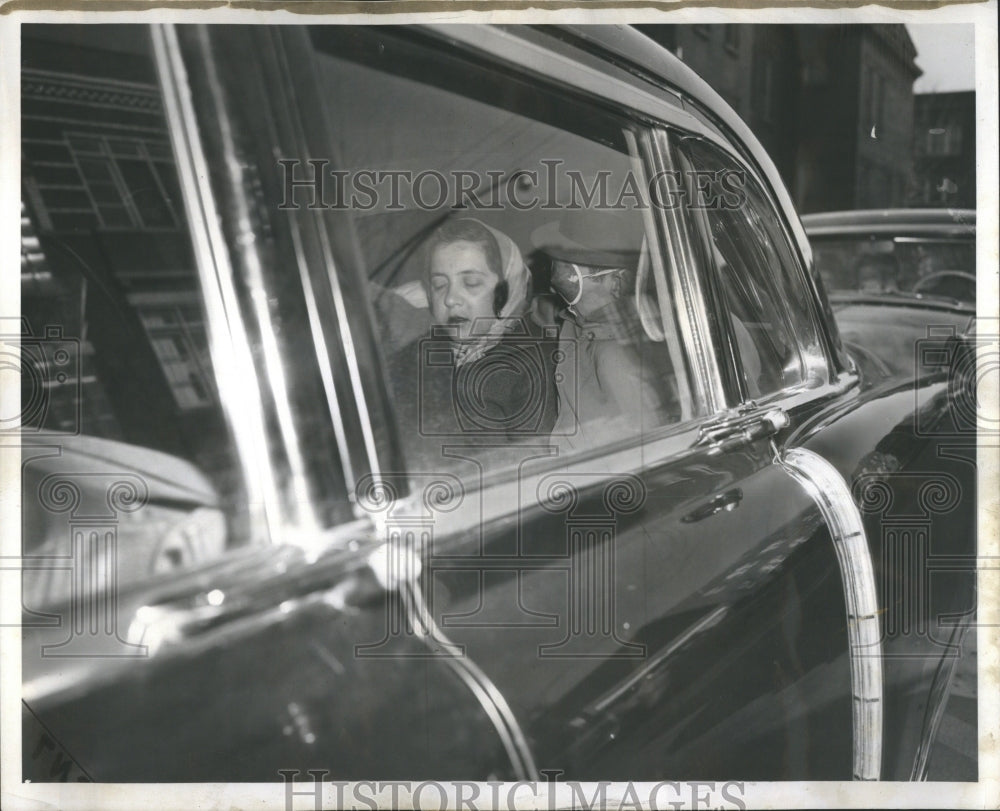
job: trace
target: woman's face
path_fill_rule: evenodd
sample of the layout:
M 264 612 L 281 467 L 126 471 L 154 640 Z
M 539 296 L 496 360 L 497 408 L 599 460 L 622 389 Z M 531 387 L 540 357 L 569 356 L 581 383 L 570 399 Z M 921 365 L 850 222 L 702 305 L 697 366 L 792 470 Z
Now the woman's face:
M 465 240 L 438 246 L 433 252 L 431 259 L 430 274 L 431 310 L 435 323 L 456 326 L 459 339 L 467 339 L 473 332 L 473 328 L 478 319 L 496 319 L 493 307 L 495 290 L 500 278 L 489 268 L 484 251 L 479 245 Z M 487 331 L 487 325 L 480 322 L 474 331 L 477 335 Z

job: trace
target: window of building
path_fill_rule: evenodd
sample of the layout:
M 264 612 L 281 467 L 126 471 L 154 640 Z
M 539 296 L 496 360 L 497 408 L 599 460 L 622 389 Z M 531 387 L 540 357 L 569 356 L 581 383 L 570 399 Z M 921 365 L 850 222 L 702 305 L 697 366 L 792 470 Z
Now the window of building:
M 962 150 L 962 138 L 963 134 L 961 126 L 957 124 L 951 123 L 947 125 L 928 128 L 923 139 L 924 154 L 935 156 L 960 155 Z
M 166 295 L 148 295 L 131 297 L 179 408 L 187 410 L 211 405 L 216 402 L 211 382 L 211 362 L 203 319 L 196 294 Z
M 180 202 L 166 142 L 148 142 L 135 138 L 115 138 L 99 135 L 68 134 L 66 139 L 101 226 L 110 229 L 133 228 L 143 229 L 177 228 L 179 220 L 175 206 Z

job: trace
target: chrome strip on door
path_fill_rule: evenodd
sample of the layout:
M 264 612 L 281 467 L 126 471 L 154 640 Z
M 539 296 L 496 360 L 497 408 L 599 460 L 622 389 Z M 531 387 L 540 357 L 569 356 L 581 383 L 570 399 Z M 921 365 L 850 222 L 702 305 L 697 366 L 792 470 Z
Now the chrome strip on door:
M 157 71 L 162 89 L 166 120 L 174 153 L 198 276 L 205 304 L 211 356 L 223 406 L 232 429 L 248 490 L 248 502 L 252 513 L 263 504 L 263 520 L 251 520 L 251 526 L 268 526 L 271 541 L 278 542 L 286 524 L 268 452 L 267 435 L 258 382 L 249 341 L 239 308 L 228 250 L 210 185 L 207 161 L 200 137 L 177 35 L 173 25 L 152 25 L 151 36 Z
M 445 635 L 434 621 L 424 599 L 419 583 L 412 581 L 403 581 L 399 586 L 408 617 L 417 636 L 433 651 L 443 654 L 446 662 L 475 697 L 492 723 L 506 752 L 518 781 L 538 781 L 539 773 L 530 748 L 521 726 L 504 696 L 482 669 Z
M 882 650 L 877 594 L 872 562 L 861 517 L 847 484 L 837 470 L 821 456 L 800 447 L 783 452 L 776 460 L 806 491 L 818 506 L 831 534 L 843 584 L 846 607 L 853 702 L 853 775 L 856 780 L 880 780 L 883 727 L 883 700 Z

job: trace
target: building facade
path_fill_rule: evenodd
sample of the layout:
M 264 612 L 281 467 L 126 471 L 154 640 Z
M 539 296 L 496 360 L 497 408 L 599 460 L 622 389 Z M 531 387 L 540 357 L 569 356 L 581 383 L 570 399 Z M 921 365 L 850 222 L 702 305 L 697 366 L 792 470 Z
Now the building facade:
M 904 205 L 914 194 L 916 179 L 912 165 L 913 83 L 921 73 L 915 62 L 916 50 L 903 25 L 714 25 L 668 26 L 637 26 L 689 64 L 740 114 L 772 156 L 801 212 Z

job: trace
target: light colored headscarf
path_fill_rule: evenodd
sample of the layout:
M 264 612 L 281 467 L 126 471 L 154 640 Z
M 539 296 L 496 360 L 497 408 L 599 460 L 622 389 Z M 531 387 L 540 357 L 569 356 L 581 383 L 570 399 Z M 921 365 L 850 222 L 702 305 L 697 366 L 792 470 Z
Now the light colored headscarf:
M 456 366 L 461 366 L 478 359 L 507 333 L 517 328 L 522 322 L 521 317 L 527 309 L 530 273 L 515 242 L 504 233 L 474 218 L 461 218 L 479 224 L 493 235 L 498 245 L 501 261 L 501 279 L 507 282 L 508 296 L 498 318 L 492 320 L 488 331 L 473 336 L 466 340 L 455 342 L 454 353 Z

